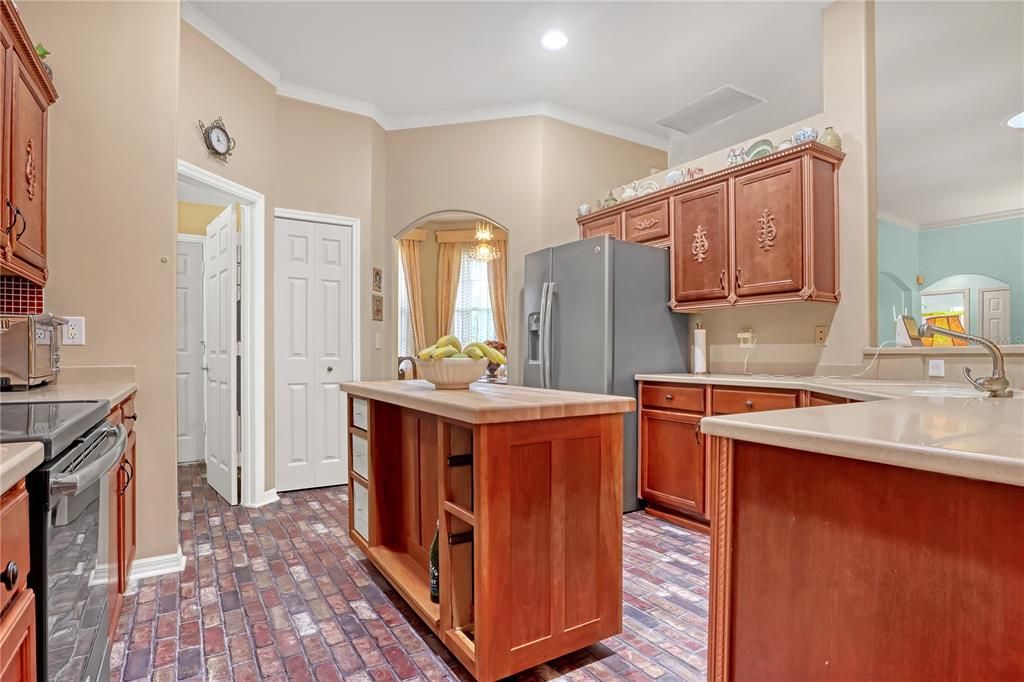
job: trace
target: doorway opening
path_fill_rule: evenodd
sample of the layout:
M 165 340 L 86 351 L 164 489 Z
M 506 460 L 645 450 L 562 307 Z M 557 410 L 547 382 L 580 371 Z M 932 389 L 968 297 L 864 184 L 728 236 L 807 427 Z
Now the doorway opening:
M 177 413 L 177 461 L 206 461 L 208 483 L 229 503 L 257 506 L 276 500 L 276 493 L 265 488 L 264 318 L 264 195 L 179 159 L 177 166 L 178 190 L 178 228 L 176 258 Z
M 274 209 L 274 301 L 275 431 L 274 466 L 276 490 L 282 491 L 341 485 L 348 483 L 348 423 L 347 394 L 340 390 L 340 383 L 360 379 L 360 303 L 359 219 L 287 209 Z
M 441 337 L 454 334 L 463 345 L 473 342 L 487 343 L 507 354 L 508 334 L 508 230 L 494 221 L 472 211 L 450 210 L 429 214 L 412 223 L 395 237 L 395 278 L 396 306 L 397 369 L 399 378 L 416 378 L 415 358 L 418 351 L 435 343 Z M 500 383 L 507 382 L 507 366 L 489 365 L 484 380 Z

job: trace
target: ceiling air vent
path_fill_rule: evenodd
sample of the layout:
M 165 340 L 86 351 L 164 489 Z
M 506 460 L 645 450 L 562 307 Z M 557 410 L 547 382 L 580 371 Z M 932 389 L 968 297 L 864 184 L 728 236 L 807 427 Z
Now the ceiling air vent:
M 765 100 L 737 89 L 730 85 L 726 85 L 692 102 L 681 109 L 657 121 L 661 125 L 686 134 L 690 135 L 716 124 L 732 116 Z

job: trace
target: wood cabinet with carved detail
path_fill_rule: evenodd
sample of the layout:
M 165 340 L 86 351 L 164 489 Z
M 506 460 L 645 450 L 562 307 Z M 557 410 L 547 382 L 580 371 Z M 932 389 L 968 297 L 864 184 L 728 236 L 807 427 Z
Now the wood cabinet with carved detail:
M 742 305 L 800 301 L 839 302 L 838 221 L 838 172 L 845 155 L 815 142 L 809 142 L 691 180 L 578 218 L 582 239 L 607 233 L 636 242 L 661 246 L 668 237 L 672 254 L 671 308 L 679 313 Z
M 46 200 L 47 114 L 49 106 L 55 102 L 57 95 L 11 0 L 0 0 L 0 46 L 2 53 L 2 81 L 0 85 L 0 107 L 3 133 L 0 139 L 0 166 L 3 170 L 3 180 L 0 186 L 0 269 L 5 274 L 18 275 L 41 285 L 45 284 L 47 277 Z

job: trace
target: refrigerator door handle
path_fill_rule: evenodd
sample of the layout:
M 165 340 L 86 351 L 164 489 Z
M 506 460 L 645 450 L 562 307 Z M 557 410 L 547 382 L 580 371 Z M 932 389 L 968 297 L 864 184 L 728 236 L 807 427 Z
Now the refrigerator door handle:
M 539 338 L 538 355 L 538 359 L 540 366 L 540 388 L 546 388 L 545 381 L 545 373 L 546 355 L 545 350 L 546 330 L 545 319 L 548 295 L 549 282 L 543 282 L 542 287 L 539 316 L 539 325 L 538 334 Z
M 552 333 L 551 328 L 552 317 L 553 299 L 556 288 L 555 282 L 548 282 L 547 285 L 546 307 L 543 312 L 542 341 L 543 350 L 542 377 L 542 386 L 550 389 L 552 384 L 551 377 Z

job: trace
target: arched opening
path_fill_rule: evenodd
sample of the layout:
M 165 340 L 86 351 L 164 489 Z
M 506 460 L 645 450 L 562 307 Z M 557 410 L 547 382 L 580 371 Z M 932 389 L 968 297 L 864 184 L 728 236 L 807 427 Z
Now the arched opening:
M 509 322 L 508 265 L 508 230 L 496 221 L 474 211 L 447 210 L 430 213 L 412 222 L 395 235 L 397 256 L 394 271 L 394 290 L 397 295 L 396 322 L 398 378 L 414 378 L 416 374 L 414 357 L 420 349 L 433 345 L 439 338 L 450 334 L 458 337 L 462 344 L 479 341 L 507 350 Z M 505 381 L 508 367 L 491 365 L 485 378 L 490 381 Z

